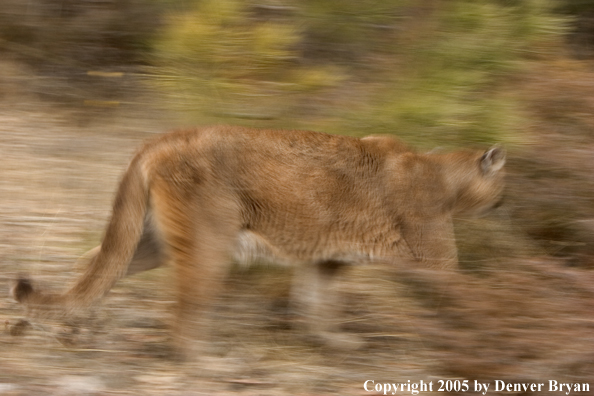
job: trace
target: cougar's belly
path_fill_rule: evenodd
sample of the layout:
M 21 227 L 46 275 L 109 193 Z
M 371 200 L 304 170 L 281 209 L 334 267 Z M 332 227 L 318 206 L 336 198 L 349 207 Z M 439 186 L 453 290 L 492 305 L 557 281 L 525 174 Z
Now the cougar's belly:
M 235 261 L 240 264 L 247 265 L 258 262 L 263 262 L 282 265 L 289 265 L 296 260 L 290 257 L 284 252 L 274 246 L 265 238 L 260 234 L 247 230 L 241 230 L 237 237 L 234 249 L 232 256 Z
M 337 261 L 342 261 L 346 263 L 353 264 L 363 263 L 373 261 L 376 254 L 373 247 L 358 243 L 344 243 L 344 246 L 310 246 L 312 247 L 299 246 L 291 251 L 275 245 L 272 241 L 260 234 L 249 230 L 241 230 L 237 237 L 232 256 L 237 263 L 248 265 L 253 263 L 262 262 L 286 266 L 293 265 L 297 265 L 310 262 L 318 262 L 330 260 Z M 298 240 L 295 245 L 299 245 Z

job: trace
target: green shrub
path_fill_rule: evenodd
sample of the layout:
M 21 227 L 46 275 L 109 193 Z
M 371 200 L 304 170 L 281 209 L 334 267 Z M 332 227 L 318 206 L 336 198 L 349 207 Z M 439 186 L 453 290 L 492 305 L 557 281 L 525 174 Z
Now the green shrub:
M 169 18 L 154 46 L 157 82 L 170 96 L 170 102 L 191 115 L 194 121 L 245 123 L 245 119 L 257 119 L 256 125 L 271 124 L 310 128 L 348 134 L 394 133 L 420 145 L 454 145 L 500 141 L 513 142 L 521 141 L 524 122 L 522 108 L 513 91 L 513 78 L 522 72 L 529 61 L 551 50 L 564 32 L 565 20 L 553 14 L 553 4 L 546 0 L 453 0 L 445 2 L 416 2 L 407 0 L 359 1 L 315 0 L 284 2 L 285 6 L 269 6 L 277 12 L 266 16 L 259 11 L 266 5 L 234 0 L 202 0 Z
M 356 126 L 358 133 L 365 134 L 372 132 L 395 133 L 420 145 L 458 145 L 470 142 L 487 143 L 498 141 L 516 142 L 522 140 L 521 131 L 523 124 L 522 107 L 509 87 L 512 77 L 521 72 L 528 59 L 545 51 L 550 43 L 558 40 L 564 30 L 564 20 L 553 15 L 546 1 L 518 1 L 516 5 L 507 5 L 503 2 L 490 0 L 458 0 L 440 3 L 424 15 L 425 21 L 418 27 L 410 26 L 418 31 L 397 37 L 393 45 L 398 46 L 394 61 L 396 67 L 364 111 L 346 114 L 345 123 Z M 410 37 L 416 39 L 404 41 Z
M 301 39 L 301 32 L 291 20 L 261 21 L 251 17 L 245 2 L 234 0 L 204 0 L 187 12 L 171 16 L 161 36 L 155 43 L 155 63 L 159 67 L 156 82 L 170 93 L 171 98 L 179 98 L 174 103 L 179 109 L 186 110 L 204 123 L 211 117 L 233 118 L 275 119 L 290 111 L 304 95 L 335 84 L 340 81 L 341 75 L 337 68 L 325 65 L 305 67 L 299 63 L 299 53 L 297 49 Z

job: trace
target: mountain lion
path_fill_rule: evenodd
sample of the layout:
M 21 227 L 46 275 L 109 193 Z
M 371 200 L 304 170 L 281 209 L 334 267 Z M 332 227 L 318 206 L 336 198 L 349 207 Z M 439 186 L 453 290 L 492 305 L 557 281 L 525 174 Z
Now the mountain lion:
M 454 269 L 458 265 L 452 218 L 456 214 L 479 215 L 498 205 L 503 189 L 505 151 L 497 146 L 485 152 L 469 151 L 419 154 L 393 138 L 385 136 L 358 138 L 305 131 L 262 130 L 220 126 L 177 131 L 146 143 L 132 160 L 120 183 L 113 206 L 113 212 L 101 244 L 87 253 L 88 269 L 64 295 L 38 292 L 27 279 L 20 279 L 12 290 L 13 296 L 33 313 L 68 312 L 90 305 L 109 291 L 119 278 L 172 262 L 176 275 L 177 313 L 174 329 L 180 350 L 190 351 L 188 341 L 196 338 L 196 314 L 206 308 L 221 285 L 221 281 L 232 262 L 270 261 L 294 266 L 296 275 L 292 297 L 305 308 L 311 332 L 332 338 L 339 335 L 332 332 L 330 284 L 338 269 L 344 265 L 377 261 L 440 269 Z

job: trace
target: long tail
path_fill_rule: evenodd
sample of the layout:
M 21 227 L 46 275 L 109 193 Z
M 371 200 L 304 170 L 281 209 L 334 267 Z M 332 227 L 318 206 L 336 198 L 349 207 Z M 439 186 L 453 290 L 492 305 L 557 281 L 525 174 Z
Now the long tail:
M 70 289 L 64 294 L 43 293 L 34 289 L 28 279 L 20 278 L 13 290 L 13 295 L 16 300 L 25 304 L 31 310 L 39 314 L 59 311 L 68 312 L 75 309 L 87 307 L 107 293 L 117 281 L 126 274 L 127 268 L 133 256 L 143 232 L 144 221 L 148 208 L 148 184 L 142 171 L 140 155 L 137 155 L 130 164 L 120 184 L 113 206 L 113 211 L 102 242 L 100 250 L 95 254 L 86 270 Z

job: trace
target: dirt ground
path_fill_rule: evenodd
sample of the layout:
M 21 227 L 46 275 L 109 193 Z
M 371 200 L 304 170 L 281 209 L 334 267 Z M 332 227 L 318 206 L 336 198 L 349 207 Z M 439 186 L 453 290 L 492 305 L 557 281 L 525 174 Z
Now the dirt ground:
M 473 392 L 474 380 L 491 383 L 488 394 L 497 394 L 494 381 L 544 383 L 552 380 L 590 385 L 588 395 L 594 392 L 594 281 L 591 269 L 567 266 L 567 260 L 544 255 L 494 259 L 477 269 L 451 274 L 428 273 L 420 271 L 397 272 L 378 267 L 348 270 L 341 282 L 345 330 L 359 335 L 366 343 L 360 350 L 346 351 L 312 345 L 291 326 L 293 318 L 287 308 L 290 270 L 271 268 L 236 269 L 230 274 L 225 291 L 210 316 L 206 319 L 208 352 L 193 363 L 178 363 L 170 358 L 169 333 L 173 300 L 167 267 L 120 281 L 100 306 L 87 317 L 74 319 L 68 323 L 42 319 L 30 320 L 30 326 L 18 325 L 24 314 L 8 295 L 11 282 L 24 272 L 49 288 L 61 289 L 75 277 L 74 263 L 79 255 L 98 244 L 117 182 L 134 149 L 144 140 L 167 129 L 168 119 L 145 109 L 96 110 L 91 120 L 73 111 L 27 100 L 0 108 L 0 291 L 0 318 L 5 329 L 0 334 L 0 395 L 126 395 L 374 395 L 363 387 L 369 379 L 375 384 L 432 382 L 436 392 L 440 381 L 470 381 L 469 392 L 444 391 L 449 394 L 482 394 Z M 388 394 L 415 394 L 406 388 Z M 531 394 L 507 391 L 503 394 Z

